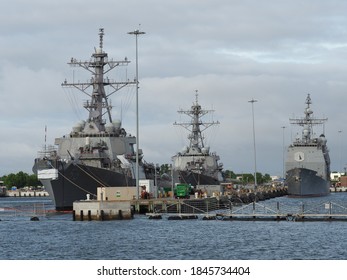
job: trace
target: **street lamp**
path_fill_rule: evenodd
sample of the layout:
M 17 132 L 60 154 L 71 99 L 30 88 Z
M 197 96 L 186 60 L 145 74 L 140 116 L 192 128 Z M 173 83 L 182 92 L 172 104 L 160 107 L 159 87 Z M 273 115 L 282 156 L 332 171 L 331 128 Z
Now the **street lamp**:
M 139 142 L 139 115 L 138 96 L 138 47 L 138 36 L 146 33 L 142 32 L 137 29 L 137 30 L 130 32 L 128 32 L 128 34 L 133 35 L 135 35 L 136 41 L 136 138 L 137 142 L 136 149 L 136 183 L 137 195 L 137 199 L 139 199 Z
M 258 101 L 253 99 L 249 101 L 252 105 L 252 111 L 253 127 L 253 137 L 254 153 L 254 187 L 256 190 L 257 186 L 257 180 L 256 175 L 257 171 L 256 158 L 256 147 L 255 136 L 255 132 L 254 115 L 254 103 Z
M 340 161 L 339 172 L 342 173 L 342 130 L 339 130 L 338 132 L 340 136 Z
M 282 140 L 283 149 L 282 153 L 283 159 L 283 171 L 282 169 L 283 177 L 283 183 L 285 179 L 285 134 L 284 132 L 286 127 L 284 126 L 280 127 L 283 129 L 283 140 L 282 138 L 283 142 Z

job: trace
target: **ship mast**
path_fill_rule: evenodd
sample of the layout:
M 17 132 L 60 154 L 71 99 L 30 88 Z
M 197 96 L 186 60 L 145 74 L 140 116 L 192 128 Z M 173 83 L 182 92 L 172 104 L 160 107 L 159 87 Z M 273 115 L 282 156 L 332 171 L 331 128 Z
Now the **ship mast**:
M 185 122 L 179 123 L 175 122 L 174 125 L 178 125 L 183 127 L 191 132 L 188 136 L 190 143 L 189 148 L 195 148 L 200 149 L 204 147 L 203 137 L 201 133 L 208 128 L 213 125 L 219 124 L 219 122 L 204 122 L 200 119 L 205 115 L 215 110 L 203 110 L 198 102 L 198 92 L 196 89 L 196 101 L 192 105 L 190 110 L 179 110 L 178 113 L 187 115 L 191 118 L 191 122 Z M 203 129 L 200 127 L 203 126 Z
M 95 48 L 95 51 L 89 61 L 79 61 L 73 57 L 68 64 L 72 66 L 76 66 L 81 67 L 92 73 L 92 78 L 88 81 L 84 83 L 76 82 L 69 83 L 65 80 L 62 84 L 63 87 L 72 87 L 79 90 L 91 98 L 84 103 L 84 108 L 88 110 L 89 112 L 88 122 L 96 125 L 95 129 L 99 132 L 104 132 L 106 121 L 103 117 L 107 113 L 110 124 L 112 121 L 111 111 L 112 107 L 108 101 L 108 97 L 129 84 L 136 84 L 135 81 L 116 82 L 111 80 L 107 77 L 105 79 L 105 74 L 118 66 L 125 66 L 131 62 L 126 59 L 120 61 L 108 60 L 108 54 L 103 51 L 103 44 L 104 28 L 99 28 L 99 48 Z M 105 90 L 105 86 L 109 86 L 112 88 L 110 93 L 106 94 Z
M 310 96 L 308 93 L 305 104 L 307 104 L 307 105 L 304 112 L 305 116 L 306 117 L 300 118 L 293 118 L 289 119 L 291 124 L 295 124 L 303 127 L 302 136 L 302 141 L 306 143 L 307 143 L 311 140 L 311 136 L 313 133 L 313 126 L 315 125 L 319 125 L 324 124 L 327 120 L 327 118 L 315 118 L 312 116 L 313 112 L 310 107 L 310 104 L 312 104 Z

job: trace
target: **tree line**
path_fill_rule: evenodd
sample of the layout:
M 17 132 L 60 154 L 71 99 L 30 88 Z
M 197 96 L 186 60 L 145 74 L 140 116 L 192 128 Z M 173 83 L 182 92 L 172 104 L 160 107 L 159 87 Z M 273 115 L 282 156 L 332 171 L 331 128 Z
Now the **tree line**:
M 33 174 L 30 175 L 21 171 L 15 174 L 13 173 L 0 177 L 0 180 L 3 181 L 5 186 L 9 189 L 14 186 L 18 188 L 22 188 L 26 186 L 29 186 L 36 187 L 41 185 L 37 178 L 37 175 Z
M 13 186 L 15 186 L 18 188 L 22 188 L 26 186 L 30 186 L 35 187 L 42 185 L 37 178 L 37 175 L 33 174 L 30 175 L 21 171 L 15 174 L 13 173 L 0 177 L 0 180 L 3 181 L 5 186 L 9 189 Z M 235 180 L 239 178 L 240 182 L 244 185 L 250 184 L 254 183 L 254 174 L 248 173 L 241 174 L 237 174 L 230 170 L 226 170 L 222 172 L 225 180 Z M 256 174 L 257 180 L 257 184 L 262 184 L 266 183 L 271 182 L 271 178 L 269 174 L 264 175 L 258 171 Z M 159 173 L 161 175 L 165 173 L 170 175 L 170 164 L 163 164 L 160 166 Z
M 249 184 L 253 184 L 255 180 L 254 179 L 254 174 L 248 173 L 239 174 L 235 174 L 234 172 L 229 170 L 225 170 L 224 172 L 223 170 L 224 179 L 229 180 L 227 179 L 231 179 L 234 180 L 239 179 L 242 184 L 245 185 Z M 271 176 L 268 174 L 267 173 L 263 175 L 262 173 L 258 172 L 256 174 L 257 184 L 259 185 L 271 182 L 272 180 Z
M 249 173 L 237 174 L 232 171 L 228 170 L 224 170 L 223 172 L 222 170 L 223 178 L 226 180 L 235 180 L 239 179 L 241 183 L 241 184 L 245 185 L 254 183 L 254 174 Z M 257 184 L 263 184 L 271 182 L 272 180 L 271 176 L 267 173 L 263 175 L 262 173 L 258 172 L 256 174 Z M 170 165 L 168 164 L 162 164 L 159 170 L 159 174 L 161 175 L 165 173 L 169 175 L 170 175 Z

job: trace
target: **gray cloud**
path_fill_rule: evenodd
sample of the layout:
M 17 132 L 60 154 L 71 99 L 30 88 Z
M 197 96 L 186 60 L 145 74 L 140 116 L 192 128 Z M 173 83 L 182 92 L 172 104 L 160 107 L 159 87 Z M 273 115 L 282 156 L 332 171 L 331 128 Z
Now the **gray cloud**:
M 289 125 L 289 116 L 302 116 L 307 93 L 311 94 L 315 117 L 329 117 L 325 129 L 331 153 L 332 171 L 347 165 L 346 148 L 343 143 L 347 131 L 344 108 L 347 103 L 346 62 L 347 58 L 346 21 L 347 1 L 300 1 L 250 0 L 218 1 L 160 1 L 156 0 L 142 1 L 131 0 L 123 1 L 61 1 L 55 2 L 39 0 L 27 1 L 14 0 L 0 5 L 0 23 L 3 27 L 0 32 L 0 94 L 1 98 L 0 127 L 2 132 L 0 142 L 0 175 L 23 170 L 29 173 L 37 152 L 44 143 L 44 126 L 48 126 L 47 142 L 54 143 L 54 138 L 70 132 L 72 125 L 87 114 L 78 106 L 86 98 L 79 93 L 64 90 L 59 86 L 65 78 L 72 80 L 72 73 L 80 79 L 87 79 L 85 75 L 68 67 L 67 63 L 71 57 L 83 60 L 89 59 L 94 47 L 98 45 L 98 27 L 105 27 L 104 48 L 113 59 L 123 59 L 126 55 L 133 63 L 120 75 L 133 78 L 135 70 L 135 40 L 126 33 L 139 27 L 147 33 L 139 38 L 140 88 L 140 145 L 148 162 L 169 163 L 172 155 L 185 145 L 185 134 L 172 125 L 174 121 L 179 120 L 178 109 L 190 107 L 195 98 L 195 90 L 199 90 L 199 101 L 205 108 L 215 110 L 214 117 L 221 124 L 210 133 L 206 132 L 206 138 L 212 150 L 219 154 L 225 168 L 240 172 L 253 172 L 253 149 L 251 107 L 248 101 L 253 98 L 259 100 L 255 105 L 257 152 L 259 172 L 282 175 L 282 148 L 283 125 L 287 146 L 297 131 Z M 120 118 L 122 109 L 123 124 L 130 134 L 135 134 L 135 88 L 130 88 L 112 98 L 115 118 Z

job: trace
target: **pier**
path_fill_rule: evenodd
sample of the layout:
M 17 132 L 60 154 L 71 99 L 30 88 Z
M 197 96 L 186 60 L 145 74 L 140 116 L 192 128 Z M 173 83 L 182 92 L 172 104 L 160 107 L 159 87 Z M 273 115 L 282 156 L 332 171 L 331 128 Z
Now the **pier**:
M 329 202 L 307 205 L 302 203 L 294 206 L 290 206 L 278 203 L 274 204 L 263 204 L 254 202 L 235 209 L 230 209 L 230 212 L 216 213 L 217 219 L 226 220 L 253 221 L 261 220 L 264 221 L 302 221 L 300 222 L 309 221 L 347 221 L 347 205 L 342 205 L 335 203 Z
M 212 209 L 217 209 L 225 207 L 231 207 L 232 204 L 236 205 L 254 202 L 264 201 L 273 198 L 287 195 L 287 188 L 262 188 L 257 191 L 245 189 L 240 191 L 233 190 L 235 191 L 226 192 L 222 195 L 214 194 L 208 197 L 194 197 L 193 195 L 188 199 L 175 199 L 171 197 L 148 199 L 135 199 L 130 201 L 135 213 L 143 214 L 157 212 L 155 211 L 174 212 L 178 213 L 185 212 L 205 212 Z
M 149 219 L 161 219 L 165 217 L 169 220 L 177 220 L 196 219 L 211 220 L 234 221 L 278 221 L 301 222 L 320 222 L 347 221 L 347 205 L 342 205 L 328 201 L 320 204 L 306 204 L 302 203 L 293 205 L 276 202 L 254 202 L 247 204 L 240 204 L 235 206 L 233 203 L 221 205 L 214 205 L 211 203 L 205 203 L 205 211 L 203 207 L 198 205 L 193 206 L 185 201 L 179 201 L 181 209 L 185 206 L 186 212 L 180 212 L 158 211 L 151 213 L 146 213 Z M 206 208 L 206 204 L 210 204 L 210 208 Z M 189 208 L 191 212 L 187 211 Z
M 73 221 L 109 220 L 132 219 L 134 214 L 145 214 L 152 213 L 149 219 L 160 219 L 161 217 L 157 215 L 153 215 L 153 213 L 166 213 L 179 214 L 175 217 L 170 217 L 170 219 L 197 219 L 199 215 L 222 209 L 229 209 L 235 205 L 243 204 L 252 201 L 260 201 L 284 195 L 286 194 L 286 189 L 268 189 L 255 192 L 248 190 L 229 192 L 224 195 L 219 195 L 214 193 L 209 198 L 206 194 L 202 197 L 191 195 L 190 198 L 182 199 L 176 199 L 172 197 L 167 197 L 143 199 L 134 199 L 134 188 L 113 187 L 107 188 L 97 188 L 97 200 L 92 200 L 88 196 L 86 200 L 75 201 L 73 204 Z
M 96 220 L 102 221 L 107 220 L 114 220 L 133 219 L 133 213 L 131 209 L 130 201 L 99 201 L 87 200 L 83 201 L 74 202 L 73 207 L 73 221 L 79 220 L 80 221 L 89 220 L 87 221 Z
M 49 196 L 48 192 L 40 190 L 41 191 L 27 190 L 18 189 L 16 190 L 7 190 L 5 196 L 12 197 L 49 197 Z
M 345 186 L 341 186 L 339 187 L 332 187 L 330 188 L 330 192 L 347 192 L 347 187 Z
M 195 220 L 199 219 L 206 220 L 235 221 L 289 221 L 293 222 L 316 221 L 347 221 L 347 206 L 329 201 L 318 204 L 306 203 L 289 200 L 284 203 L 277 202 L 271 199 L 272 198 L 283 196 L 287 194 L 285 187 L 276 189 L 265 189 L 254 191 L 247 190 L 231 192 L 223 195 L 213 195 L 209 197 L 198 197 L 191 195 L 191 198 L 177 199 L 171 197 L 167 197 L 143 199 L 129 199 L 131 194 L 125 193 L 121 193 L 122 189 L 107 189 L 110 193 L 104 193 L 103 189 L 99 190 L 98 197 L 105 197 L 106 199 L 79 201 L 74 203 L 73 220 L 85 221 L 98 220 L 132 219 L 135 214 L 145 214 L 149 219 L 156 220 L 166 218 L 169 220 Z M 113 190 L 118 190 L 117 195 L 113 197 L 109 195 L 115 191 Z

